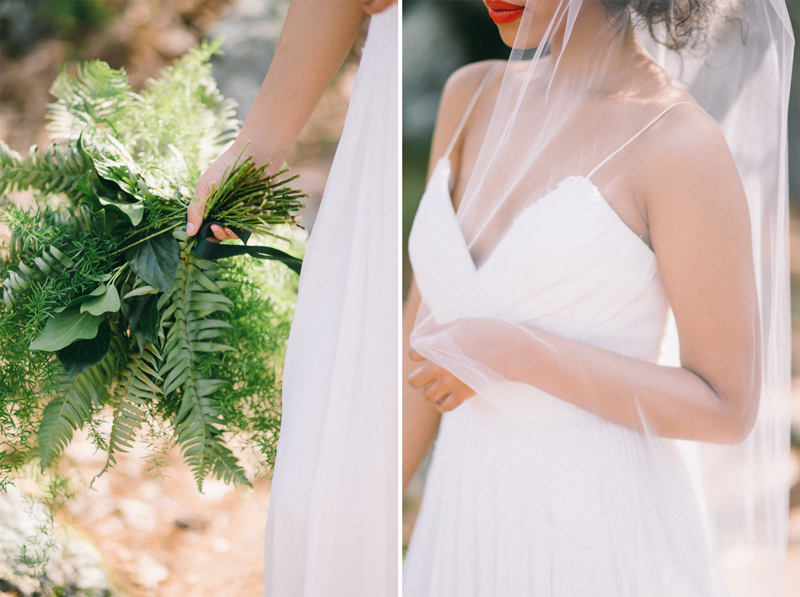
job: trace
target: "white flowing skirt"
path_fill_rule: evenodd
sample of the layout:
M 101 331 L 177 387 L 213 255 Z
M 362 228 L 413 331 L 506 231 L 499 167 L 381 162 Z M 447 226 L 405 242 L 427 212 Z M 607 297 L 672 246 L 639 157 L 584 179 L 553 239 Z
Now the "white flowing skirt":
M 722 594 L 715 579 L 705 526 L 681 451 L 675 442 L 647 436 L 610 423 L 530 387 L 522 398 L 540 416 L 513 416 L 480 397 L 470 399 L 453 412 L 444 414 L 426 483 L 424 499 L 407 554 L 404 571 L 404 596 L 409 597 L 702 597 Z
M 398 264 L 398 10 L 396 6 L 372 17 L 345 124 L 306 254 L 284 368 L 282 425 L 271 491 L 265 542 L 265 596 L 281 597 L 378 597 L 397 594 L 398 539 L 397 502 L 397 315 L 399 307 Z

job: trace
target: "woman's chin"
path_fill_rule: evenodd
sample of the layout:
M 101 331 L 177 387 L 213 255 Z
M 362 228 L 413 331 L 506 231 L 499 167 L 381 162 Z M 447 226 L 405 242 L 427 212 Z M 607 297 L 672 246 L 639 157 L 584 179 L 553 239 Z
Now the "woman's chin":
M 528 38 L 523 44 L 521 40 L 517 40 L 519 26 L 518 22 L 506 25 L 497 25 L 503 43 L 510 48 L 518 47 L 531 48 L 537 47 L 541 41 L 542 35 L 533 35 L 533 32 L 529 32 Z
M 511 33 L 504 31 L 505 26 L 498 26 L 500 33 L 501 38 L 504 44 L 511 48 L 513 48 L 516 36 L 516 32 Z

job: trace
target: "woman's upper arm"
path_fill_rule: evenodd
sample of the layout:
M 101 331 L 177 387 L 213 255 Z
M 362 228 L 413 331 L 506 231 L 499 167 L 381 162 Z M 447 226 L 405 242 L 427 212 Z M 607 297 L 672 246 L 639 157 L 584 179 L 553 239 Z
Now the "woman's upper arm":
M 749 212 L 743 186 L 731 154 L 719 127 L 704 114 L 682 111 L 668 127 L 666 122 L 653 137 L 643 173 L 646 180 L 644 193 L 651 241 L 679 333 L 682 366 L 700 376 L 718 396 L 744 436 L 749 432 L 757 411 L 760 387 L 760 329 Z
M 486 74 L 495 62 L 483 61 L 464 66 L 453 73 L 448 79 L 442 93 L 432 143 L 429 165 L 428 179 L 432 173 L 436 163 L 443 157 L 474 94 Z M 460 157 L 460 144 L 457 142 L 450 157 L 453 164 L 453 173 L 458 171 L 457 165 Z

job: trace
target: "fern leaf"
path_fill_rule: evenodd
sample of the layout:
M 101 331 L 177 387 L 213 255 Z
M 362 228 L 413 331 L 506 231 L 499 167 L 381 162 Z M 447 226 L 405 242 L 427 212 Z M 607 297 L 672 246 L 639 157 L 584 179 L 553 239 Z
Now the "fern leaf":
M 214 280 L 219 274 L 218 266 L 213 266 L 196 258 L 186 244 L 182 243 L 176 282 L 169 298 L 170 303 L 164 313 L 164 326 L 168 328 L 164 349 L 165 362 L 160 371 L 164 378 L 164 392 L 168 395 L 175 393 L 180 400 L 174 419 L 175 432 L 186 462 L 192 468 L 198 487 L 202 489 L 203 480 L 212 471 L 216 477 L 228 482 L 249 484 L 245 474 L 232 452 L 225 446 L 219 426 L 221 422 L 219 405 L 213 394 L 225 382 L 206 378 L 203 373 L 203 360 L 215 358 L 214 352 L 232 349 L 220 343 L 208 342 L 209 337 L 219 338 L 230 325 L 213 317 L 217 312 L 229 312 L 230 303 Z
M 147 402 L 158 400 L 161 394 L 161 389 L 156 382 L 158 375 L 156 371 L 160 357 L 152 344 L 147 343 L 142 350 L 132 355 L 128 363 L 121 372 L 112 397 L 113 423 L 108 445 L 108 460 L 100 476 L 116 463 L 114 452 L 126 452 L 131 448 L 137 432 L 145 419 L 144 409 Z
M 93 410 L 101 401 L 106 392 L 109 372 L 108 362 L 104 361 L 77 376 L 71 377 L 60 367 L 56 375 L 59 394 L 49 402 L 43 412 L 38 434 L 38 441 L 41 459 L 42 471 L 65 449 L 72 439 L 73 431 L 81 429 L 90 418 Z
M 10 148 L 0 140 L 0 193 L 23 190 L 31 188 L 46 194 L 71 191 L 81 177 L 92 168 L 75 143 L 52 143 L 43 150 L 39 150 L 34 144 L 25 158 Z
M 99 60 L 95 60 L 78 66 L 76 76 L 71 76 L 62 70 L 50 89 L 51 94 L 57 98 L 56 102 L 49 105 L 48 117 L 51 121 L 46 127 L 53 132 L 53 138 L 76 139 L 88 127 L 104 123 L 113 126 L 113 120 L 132 96 L 125 71 L 112 69 L 108 64 Z
M 217 444 L 214 463 L 212 471 L 216 478 L 222 480 L 224 483 L 251 486 L 244 471 L 233 453 L 228 448 L 221 444 Z

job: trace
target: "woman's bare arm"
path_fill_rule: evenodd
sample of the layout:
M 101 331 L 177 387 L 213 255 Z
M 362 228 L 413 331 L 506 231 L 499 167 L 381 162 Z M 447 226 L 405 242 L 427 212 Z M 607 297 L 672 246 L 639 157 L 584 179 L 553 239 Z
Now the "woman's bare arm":
M 404 309 L 403 327 L 403 494 L 436 436 L 441 415 L 424 395 L 421 389 L 413 388 L 407 383 L 408 377 L 420 366 L 409 358 L 410 343 L 409 338 L 414 326 L 421 299 L 413 279 Z M 475 91 L 491 65 L 487 63 L 476 63 L 460 69 L 450 77 L 443 92 L 432 143 L 428 174 L 429 179 L 436 164 L 444 154 Z M 458 172 L 461 144 L 457 143 L 450 156 L 454 172 Z
M 244 148 L 257 164 L 272 163 L 275 168 L 279 168 L 347 55 L 366 17 L 360 0 L 292 0 L 287 15 L 276 50 L 263 84 L 235 142 L 199 179 L 195 192 L 198 199 L 189 209 L 187 232 L 192 236 L 200 227 L 205 211 L 205 199 L 214 186 L 218 186 L 225 170 L 236 158 Z M 215 236 L 221 239 L 232 238 L 232 234 L 219 227 L 214 227 Z

